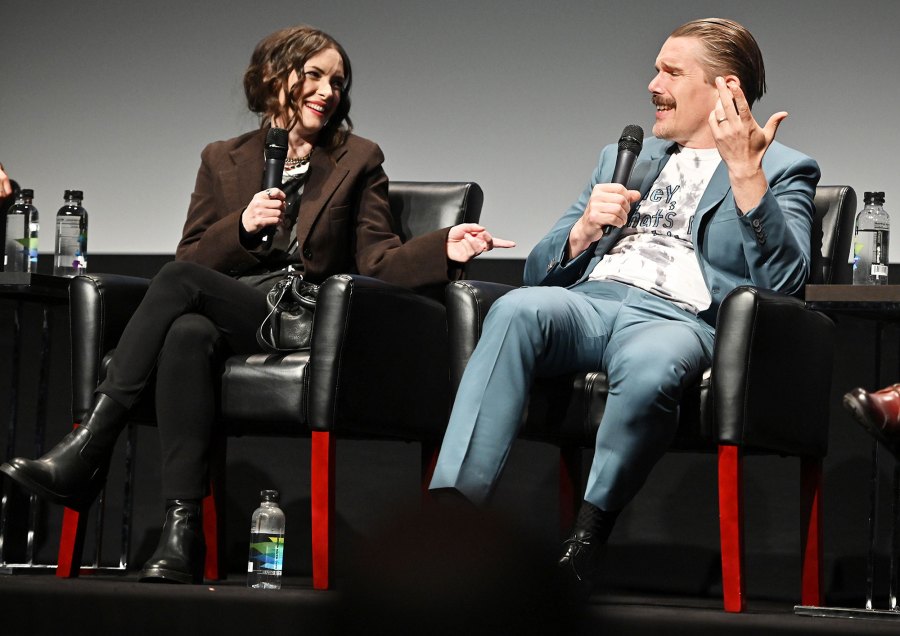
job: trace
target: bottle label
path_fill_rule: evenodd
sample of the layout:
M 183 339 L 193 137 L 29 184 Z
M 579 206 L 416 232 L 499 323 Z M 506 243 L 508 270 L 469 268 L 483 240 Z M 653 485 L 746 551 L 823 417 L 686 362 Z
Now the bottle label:
M 6 234 L 7 241 L 17 241 L 24 246 L 24 241 L 26 234 L 26 220 L 25 215 L 15 214 L 11 214 L 7 215 Z
M 29 254 L 29 259 L 35 266 L 38 260 L 39 234 L 39 224 L 32 221 L 29 225 L 29 237 L 26 239 L 27 243 L 27 247 Z
M 58 216 L 56 220 L 56 240 L 55 273 L 59 275 L 69 275 L 82 273 L 86 270 L 85 247 L 86 240 L 82 220 L 77 216 Z
M 6 218 L 6 242 L 4 250 L 3 270 L 13 272 L 23 272 L 29 270 L 29 238 L 27 234 L 27 220 L 25 214 L 16 213 L 11 209 Z
M 283 535 L 272 535 L 264 533 L 251 533 L 250 556 L 248 567 L 248 572 L 257 569 L 276 571 L 281 571 L 283 564 L 284 539 Z

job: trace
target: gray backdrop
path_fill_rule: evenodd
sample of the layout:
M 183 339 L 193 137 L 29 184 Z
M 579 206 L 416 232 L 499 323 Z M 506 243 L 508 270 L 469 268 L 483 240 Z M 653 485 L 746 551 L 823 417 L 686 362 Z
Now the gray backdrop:
M 649 130 L 654 116 L 646 88 L 660 44 L 674 27 L 690 19 L 717 15 L 735 18 L 755 32 L 768 62 L 769 92 L 755 110 L 759 120 L 782 108 L 790 113 L 777 138 L 819 159 L 823 184 L 848 183 L 858 191 L 882 189 L 900 227 L 900 192 L 892 149 L 900 145 L 900 129 L 895 120 L 900 93 L 896 63 L 900 58 L 900 4 L 893 0 L 850 2 L 831 0 L 684 1 L 676 2 L 575 0 L 558 2 L 477 0 L 446 2 L 332 0 L 229 2 L 166 0 L 151 2 L 96 2 L 0 0 L 0 159 L 23 186 L 34 188 L 45 226 L 42 252 L 51 249 L 52 219 L 66 188 L 83 188 L 90 217 L 90 252 L 116 254 L 172 253 L 179 237 L 203 145 L 256 127 L 244 105 L 241 78 L 253 46 L 264 34 L 303 21 L 327 30 L 346 46 L 354 65 L 353 116 L 357 132 L 382 144 L 390 177 L 407 180 L 476 180 L 485 190 L 483 221 L 497 235 L 516 240 L 520 247 L 494 256 L 523 257 L 586 184 L 601 145 L 616 141 L 624 125 L 634 122 Z M 900 252 L 899 238 L 890 251 L 895 262 Z
M 812 1 L 550 2 L 459 1 L 445 4 L 399 0 L 377 2 L 260 0 L 240 6 L 225 2 L 81 2 L 0 0 L 0 158 L 20 182 L 34 189 L 47 227 L 67 188 L 84 188 L 91 217 L 91 252 L 107 254 L 171 254 L 178 239 L 203 144 L 255 127 L 243 105 L 240 78 L 255 42 L 278 27 L 304 21 L 326 29 L 346 44 L 356 69 L 353 116 L 359 132 L 384 146 L 389 174 L 396 179 L 475 179 L 485 189 L 484 221 L 499 235 L 519 240 L 520 248 L 502 255 L 521 258 L 583 188 L 602 144 L 615 142 L 626 123 L 650 126 L 653 111 L 646 90 L 659 46 L 673 27 L 693 18 L 722 14 L 744 22 L 756 33 L 769 63 L 769 93 L 755 110 L 761 119 L 782 108 L 791 113 L 778 138 L 820 159 L 824 183 L 848 183 L 859 191 L 883 189 L 900 228 L 900 199 L 891 149 L 900 142 L 897 124 L 900 3 L 890 0 L 863 2 Z M 715 455 L 668 453 L 617 526 L 608 577 L 618 585 L 718 594 Z M 841 408 L 841 395 L 854 386 L 877 387 L 896 377 L 897 331 L 884 346 L 883 379 L 874 379 L 875 331 L 871 322 L 840 320 L 838 334 L 824 508 L 828 589 L 835 605 L 857 605 L 864 589 L 871 440 Z M 309 572 L 308 441 L 249 437 L 229 446 L 228 550 L 236 573 L 246 562 L 246 524 L 262 486 L 281 489 L 292 539 L 285 561 L 289 570 Z M 797 461 L 754 456 L 745 471 L 750 594 L 796 600 L 799 568 Z M 341 441 L 339 454 L 338 555 L 346 554 L 347 539 L 369 534 L 379 521 L 418 502 L 419 449 L 411 444 Z M 555 545 L 558 531 L 554 517 L 558 471 L 555 448 L 522 441 L 515 446 L 496 499 Z M 161 521 L 158 444 L 153 428 L 138 427 L 136 506 L 131 568 L 151 555 Z M 57 439 L 70 429 L 67 315 L 56 312 L 47 439 Z M 11 307 L 4 307 L 0 317 L 0 360 L 10 360 L 14 336 Z M 21 386 L 22 421 L 33 422 L 37 384 L 28 378 Z M 22 340 L 36 350 L 41 322 L 37 307 L 24 316 Z M 891 461 L 881 462 L 881 520 L 889 519 Z M 41 549 L 45 559 L 55 560 L 57 519 L 47 522 Z M 0 363 L 0 405 L 7 402 L 13 369 Z M 23 429 L 15 454 L 33 456 L 30 433 Z M 887 522 L 881 524 L 879 554 L 888 554 Z M 115 515 L 110 515 L 105 540 L 118 538 Z M 886 567 L 878 573 L 883 599 L 887 589 Z M 37 352 L 22 355 L 25 364 L 36 364 Z

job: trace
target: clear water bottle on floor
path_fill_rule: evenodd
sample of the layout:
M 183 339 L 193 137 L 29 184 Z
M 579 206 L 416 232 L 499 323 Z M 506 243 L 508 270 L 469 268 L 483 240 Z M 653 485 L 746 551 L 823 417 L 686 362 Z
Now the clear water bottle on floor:
M 56 233 L 54 253 L 54 276 L 76 276 L 86 271 L 87 234 L 88 230 L 88 213 L 82 205 L 83 197 L 83 192 L 79 190 L 66 190 L 64 194 L 64 204 L 59 210 L 56 217 Z
M 4 272 L 32 272 L 29 247 L 31 242 L 31 224 L 32 218 L 37 219 L 37 211 L 33 204 L 33 198 L 34 194 L 32 189 L 21 189 L 17 194 L 14 204 L 9 209 L 6 214 L 6 226 L 4 260 Z
M 888 283 L 889 260 L 889 240 L 890 218 L 883 206 L 885 199 L 884 192 L 864 192 L 864 208 L 857 215 L 853 241 L 853 285 L 875 285 Z
M 251 519 L 251 534 L 248 567 L 248 587 L 259 589 L 280 589 L 283 566 L 285 516 L 278 504 L 279 493 L 274 490 L 263 490 L 260 494 L 262 502 L 254 512 Z

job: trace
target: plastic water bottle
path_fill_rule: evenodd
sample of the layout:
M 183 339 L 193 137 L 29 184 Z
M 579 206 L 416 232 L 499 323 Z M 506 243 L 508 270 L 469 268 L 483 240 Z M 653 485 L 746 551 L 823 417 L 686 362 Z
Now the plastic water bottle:
M 71 277 L 84 273 L 86 269 L 86 261 L 88 226 L 88 213 L 82 205 L 83 197 L 83 192 L 79 190 L 66 190 L 64 195 L 65 203 L 59 210 L 56 217 L 56 233 L 54 253 L 54 275 Z
M 887 284 L 889 267 L 889 240 L 890 218 L 883 206 L 885 199 L 884 192 L 864 192 L 864 208 L 857 214 L 853 243 L 853 284 L 864 285 Z
M 37 211 L 33 204 L 33 198 L 34 194 L 32 189 L 21 189 L 18 193 L 14 203 L 6 213 L 6 227 L 4 259 L 4 271 L 11 272 L 31 272 L 30 248 L 31 240 L 31 222 L 33 217 L 37 221 Z M 35 230 L 35 262 L 36 260 L 37 239 Z
M 27 244 L 29 257 L 28 272 L 37 273 L 38 260 L 39 232 L 40 227 L 39 218 L 39 212 L 32 204 L 31 209 L 31 215 L 29 221 L 29 232 Z
M 280 589 L 283 566 L 285 516 L 278 504 L 279 493 L 274 490 L 263 490 L 260 494 L 262 502 L 254 512 L 251 519 L 251 534 L 248 567 L 248 587 L 259 589 Z

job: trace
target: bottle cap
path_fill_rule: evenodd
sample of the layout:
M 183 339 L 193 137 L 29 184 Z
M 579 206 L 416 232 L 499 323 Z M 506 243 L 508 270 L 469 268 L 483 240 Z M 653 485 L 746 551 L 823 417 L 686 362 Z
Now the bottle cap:
M 20 195 L 24 198 L 33 198 L 34 194 L 33 189 L 21 189 L 20 191 Z
M 73 199 L 83 200 L 83 191 L 79 190 L 65 190 L 64 194 L 64 198 L 66 199 L 75 198 Z
M 263 501 L 275 501 L 277 502 L 279 498 L 279 494 L 277 490 L 261 490 L 260 496 Z
M 866 191 L 868 192 L 864 192 L 864 200 L 865 204 L 883 204 L 885 201 L 885 192 L 870 192 Z

